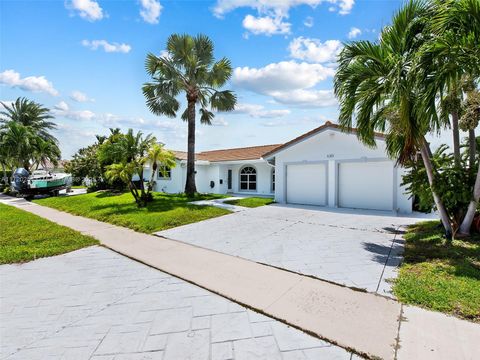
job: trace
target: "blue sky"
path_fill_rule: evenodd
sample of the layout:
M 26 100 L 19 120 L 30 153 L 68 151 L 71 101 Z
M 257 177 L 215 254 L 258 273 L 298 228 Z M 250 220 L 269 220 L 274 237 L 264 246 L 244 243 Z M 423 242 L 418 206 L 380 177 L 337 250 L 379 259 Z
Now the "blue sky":
M 79 148 L 94 142 L 94 134 L 107 134 L 109 127 L 131 128 L 153 134 L 171 149 L 186 150 L 186 124 L 181 120 L 155 116 L 148 111 L 141 90 L 142 84 L 149 80 L 144 70 L 144 60 L 148 52 L 161 53 L 171 33 L 206 34 L 215 42 L 215 53 L 218 58 L 225 56 L 231 59 L 235 72 L 227 88 L 234 90 L 239 98 L 236 112 L 217 114 L 214 126 L 197 126 L 197 150 L 204 150 L 285 142 L 329 120 L 335 122 L 338 111 L 332 92 L 332 77 L 335 67 L 334 59 L 344 42 L 356 39 L 376 39 L 381 28 L 386 25 L 401 2 L 396 0 L 220 0 L 216 1 L 114 0 L 21 1 L 1 0 L 0 7 L 0 100 L 6 102 L 24 96 L 39 102 L 52 109 L 59 127 L 56 134 L 60 141 L 63 157 L 68 158 Z

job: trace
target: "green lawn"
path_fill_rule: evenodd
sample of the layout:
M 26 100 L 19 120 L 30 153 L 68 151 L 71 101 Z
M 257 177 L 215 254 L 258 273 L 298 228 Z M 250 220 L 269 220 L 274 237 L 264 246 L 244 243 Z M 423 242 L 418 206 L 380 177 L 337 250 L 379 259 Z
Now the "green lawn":
M 0 264 L 12 263 L 29 261 L 38 258 L 57 255 L 75 250 L 84 247 L 99 243 L 92 237 L 83 235 L 78 232 L 51 222 L 35 215 L 8 205 L 0 204 Z
M 274 203 L 274 199 L 270 198 L 256 197 L 248 197 L 250 198 L 246 198 L 234 200 L 224 201 L 228 204 L 240 206 L 253 208 L 261 206 L 268 205 Z
M 138 208 L 131 194 L 127 193 L 96 192 L 88 194 L 66 197 L 56 197 L 34 200 L 38 204 L 51 207 L 60 210 L 114 224 L 127 227 L 140 232 L 150 233 L 223 215 L 230 213 L 226 210 L 210 206 L 200 206 L 188 204 L 189 201 L 223 198 L 223 195 L 198 195 L 194 198 L 189 198 L 182 194 L 175 194 L 153 193 L 154 201 L 149 203 L 146 208 Z
M 480 322 L 480 236 L 476 235 L 467 240 L 454 240 L 451 245 L 446 245 L 438 222 L 424 222 L 411 226 L 404 237 L 406 241 L 404 258 L 405 258 L 393 287 L 394 292 L 400 301 L 447 313 L 473 321 Z

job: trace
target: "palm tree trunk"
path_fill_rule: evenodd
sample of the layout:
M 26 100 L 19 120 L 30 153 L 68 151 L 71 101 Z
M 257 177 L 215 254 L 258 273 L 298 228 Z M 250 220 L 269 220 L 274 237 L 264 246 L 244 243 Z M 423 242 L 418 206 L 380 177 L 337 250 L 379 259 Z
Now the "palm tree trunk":
M 480 165 L 477 172 L 477 173 L 473 191 L 473 197 L 468 206 L 467 212 L 460 226 L 459 231 L 460 235 L 469 235 L 471 227 L 476 211 L 478 203 L 480 196 Z
M 185 193 L 189 196 L 193 196 L 197 192 L 196 188 L 195 179 L 195 119 L 195 100 L 193 100 L 187 96 L 188 102 L 188 143 L 187 166 L 187 172 L 185 189 Z
M 451 111 L 452 121 L 453 143 L 454 156 L 455 166 L 460 167 L 461 165 L 460 144 L 459 126 L 458 125 L 459 120 L 458 111 Z
M 151 171 L 150 180 L 148 186 L 148 192 L 151 192 L 153 189 L 153 185 L 156 169 L 157 171 L 157 164 L 155 161 L 151 166 Z
M 440 197 L 436 192 L 433 187 L 434 179 L 434 172 L 433 167 L 431 162 L 429 145 L 425 139 L 423 139 L 423 143 L 421 147 L 421 153 L 424 164 L 426 170 L 429 183 L 431 189 L 435 204 L 439 213 L 441 221 L 444 227 L 447 241 L 451 241 L 453 232 L 448 214 L 444 205 Z
M 475 130 L 473 129 L 469 129 L 469 161 L 470 169 L 473 169 L 475 165 L 476 151 L 476 141 Z

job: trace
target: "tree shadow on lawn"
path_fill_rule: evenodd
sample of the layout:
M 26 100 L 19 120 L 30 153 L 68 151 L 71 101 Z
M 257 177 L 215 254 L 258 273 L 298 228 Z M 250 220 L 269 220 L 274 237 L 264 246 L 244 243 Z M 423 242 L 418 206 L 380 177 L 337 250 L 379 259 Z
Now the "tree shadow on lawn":
M 442 228 L 436 220 L 431 222 L 422 222 L 409 226 L 408 230 L 404 237 L 406 242 L 405 246 L 404 263 L 412 265 L 427 262 L 451 267 L 453 276 L 463 276 L 480 280 L 480 235 L 476 234 L 466 239 L 454 240 L 451 244 L 447 243 L 443 236 Z
M 188 202 L 214 198 L 220 198 L 209 195 L 197 195 L 194 197 L 188 197 L 184 195 L 174 195 L 154 194 L 154 199 L 144 207 L 138 207 L 133 198 L 133 195 L 131 198 L 131 202 L 119 203 L 114 203 L 96 204 L 91 207 L 92 210 L 100 212 L 104 215 L 114 215 L 148 213 L 160 213 L 182 208 L 194 211 L 201 211 L 208 207 L 207 205 L 198 205 L 190 204 Z M 106 192 L 95 196 L 95 197 L 102 198 L 115 197 L 117 194 L 112 195 Z

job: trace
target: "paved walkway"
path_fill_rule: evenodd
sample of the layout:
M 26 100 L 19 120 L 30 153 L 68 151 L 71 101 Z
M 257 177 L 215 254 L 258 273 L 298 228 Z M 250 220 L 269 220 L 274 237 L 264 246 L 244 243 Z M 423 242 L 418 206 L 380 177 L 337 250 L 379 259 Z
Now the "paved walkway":
M 235 197 L 230 197 L 221 199 L 203 200 L 190 202 L 191 204 L 203 206 L 207 205 L 208 206 L 212 206 L 228 210 L 234 212 L 240 212 L 248 209 L 248 208 L 225 203 L 225 201 L 236 200 L 242 199 L 244 197 L 239 197 L 233 196 Z
M 363 293 L 315 279 L 281 270 L 239 258 L 175 241 L 135 232 L 131 230 L 76 216 L 20 200 L 6 200 L 6 202 L 99 239 L 103 244 L 119 252 L 166 272 L 187 280 L 204 288 L 299 328 L 331 342 L 365 355 L 387 359 L 473 359 L 478 353 L 478 339 L 480 335 L 479 325 L 412 307 L 404 307 L 396 301 L 373 294 Z
M 297 206 L 269 205 L 158 232 L 157 235 L 218 251 L 227 254 L 286 269 L 352 287 L 361 288 L 368 291 L 390 296 L 391 285 L 388 280 L 395 277 L 397 268 L 400 263 L 403 250 L 403 240 L 400 233 L 405 226 L 420 221 L 414 217 L 397 217 L 390 212 L 332 209 L 307 206 Z
M 212 360 L 296 359 L 351 360 L 352 354 L 341 348 L 325 342 L 184 281 L 134 261 L 103 247 L 94 246 L 58 256 L 42 259 L 24 264 L 0 266 L 0 279 L 2 286 L 0 308 L 0 358 L 25 360 L 50 359 L 134 360 L 138 359 L 177 360 L 189 359 Z

